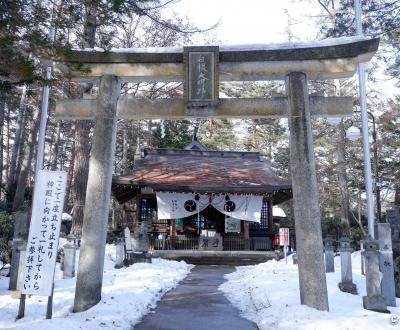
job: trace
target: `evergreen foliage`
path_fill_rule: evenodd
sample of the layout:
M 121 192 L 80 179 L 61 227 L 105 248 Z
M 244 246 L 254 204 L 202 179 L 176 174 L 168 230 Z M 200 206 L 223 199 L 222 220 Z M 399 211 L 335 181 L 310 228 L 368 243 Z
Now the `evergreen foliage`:
M 4 263 L 10 263 L 11 247 L 11 242 L 13 235 L 14 224 L 14 220 L 7 212 L 1 211 L 0 214 L 0 260 Z

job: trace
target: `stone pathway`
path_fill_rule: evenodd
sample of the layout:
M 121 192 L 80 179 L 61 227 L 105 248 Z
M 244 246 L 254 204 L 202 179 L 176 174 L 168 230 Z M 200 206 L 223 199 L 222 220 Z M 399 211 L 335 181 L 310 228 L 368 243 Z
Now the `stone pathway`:
M 174 289 L 167 293 L 158 304 L 154 312 L 147 314 L 140 323 L 133 328 L 137 330 L 209 330 L 215 329 L 222 330 L 253 330 L 258 328 L 254 323 L 241 317 L 238 310 L 233 306 L 229 302 L 222 292 L 218 290 L 218 286 L 224 282 L 224 275 L 233 272 L 236 268 L 229 266 L 223 266 L 199 265 L 192 269 L 191 273 Z

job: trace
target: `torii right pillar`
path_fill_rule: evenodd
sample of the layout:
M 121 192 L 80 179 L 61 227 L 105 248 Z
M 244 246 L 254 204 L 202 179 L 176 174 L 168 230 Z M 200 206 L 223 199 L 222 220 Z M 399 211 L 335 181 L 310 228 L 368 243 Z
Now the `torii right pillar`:
M 299 72 L 291 72 L 286 79 L 286 89 L 289 101 L 290 157 L 290 164 L 292 180 L 294 205 L 295 225 L 299 275 L 300 293 L 301 304 L 321 310 L 329 310 L 325 272 L 319 202 L 319 197 L 317 185 L 309 101 L 307 78 L 306 74 Z

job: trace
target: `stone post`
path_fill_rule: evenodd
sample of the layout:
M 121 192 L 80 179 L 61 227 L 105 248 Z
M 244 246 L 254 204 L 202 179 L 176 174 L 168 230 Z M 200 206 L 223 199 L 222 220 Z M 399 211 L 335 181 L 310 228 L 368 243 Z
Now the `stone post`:
M 352 281 L 352 266 L 351 255 L 352 249 L 350 243 L 350 239 L 347 237 L 343 237 L 339 240 L 340 244 L 339 252 L 340 250 L 341 268 L 341 278 L 342 282 L 338 284 L 341 291 L 346 292 L 353 294 L 357 294 L 357 289 L 356 285 Z
M 14 230 L 13 237 L 18 237 L 27 238 L 29 230 L 28 225 L 28 213 L 25 211 L 18 211 L 14 213 L 15 222 L 14 225 Z
M 19 267 L 21 254 L 21 251 L 24 250 L 25 243 L 23 239 L 19 237 L 15 238 L 13 238 L 12 243 L 12 255 L 11 262 L 10 275 L 9 286 L 9 290 L 16 290 L 17 288 L 17 283 L 19 271 Z
M 80 312 L 88 309 L 97 304 L 101 299 L 107 225 L 109 213 L 111 186 L 115 147 L 117 119 L 117 103 L 120 93 L 121 83 L 119 77 L 111 75 L 105 75 L 100 78 L 99 94 L 97 100 L 97 110 L 95 114 L 95 122 L 90 160 L 82 233 L 81 249 L 80 253 L 74 305 L 74 312 Z
M 123 265 L 125 257 L 125 245 L 124 238 L 117 238 L 116 249 L 116 258 L 115 265 L 114 267 L 118 269 L 123 267 Z
M 151 263 L 151 256 L 149 252 L 149 241 L 148 232 L 150 224 L 150 221 L 144 220 L 140 223 L 140 227 L 133 233 L 132 244 L 132 248 L 134 252 L 132 255 L 132 259 L 133 263 L 138 262 L 144 262 Z
M 63 278 L 72 278 L 76 275 L 75 274 L 76 250 L 75 239 L 72 235 L 67 237 L 67 242 L 64 246 L 64 259 L 63 274 Z
M 393 253 L 392 249 L 391 228 L 389 223 L 377 223 L 375 231 L 379 243 L 380 261 L 380 268 L 382 275 L 382 280 L 381 284 L 382 288 L 382 294 L 386 300 L 387 305 L 395 307 L 396 306 L 395 285 L 394 276 Z
M 297 265 L 298 264 L 298 260 L 297 253 L 294 253 L 292 257 L 293 263 L 295 265 Z
M 295 224 L 299 274 L 300 292 L 301 303 L 319 310 L 329 310 L 324 262 L 324 258 L 319 203 L 319 198 L 317 186 L 313 143 L 308 93 L 307 78 L 304 73 L 294 72 L 288 75 L 286 81 L 286 88 L 289 100 L 290 160 L 293 190 Z
M 14 230 L 12 244 L 12 253 L 10 273 L 9 290 L 16 290 L 17 286 L 17 281 L 19 269 L 20 251 L 24 249 L 24 240 L 27 239 L 28 233 L 28 216 L 27 212 L 22 211 L 18 211 L 14 213 Z
M 19 248 L 18 270 L 16 276 L 16 281 L 15 290 L 17 290 L 12 293 L 12 298 L 20 298 L 20 291 L 23 284 L 24 272 L 24 268 L 26 257 L 26 251 L 27 245 L 26 241 L 23 241 Z
M 364 256 L 365 263 L 366 277 L 366 284 L 367 296 L 363 296 L 363 307 L 366 309 L 378 312 L 383 312 L 387 313 L 386 303 L 386 299 L 382 295 L 381 289 L 381 285 L 382 275 L 379 270 L 379 259 L 378 242 L 374 240 L 366 240 L 365 243 L 365 251 L 363 252 Z
M 361 275 L 365 275 L 365 266 L 364 255 L 363 253 L 365 249 L 364 248 L 365 240 L 361 240 L 360 243 L 361 259 Z
M 334 272 L 334 247 L 333 243 L 334 241 L 331 237 L 327 237 L 325 240 L 325 244 L 324 248 L 325 252 L 325 267 L 326 273 L 330 273 Z

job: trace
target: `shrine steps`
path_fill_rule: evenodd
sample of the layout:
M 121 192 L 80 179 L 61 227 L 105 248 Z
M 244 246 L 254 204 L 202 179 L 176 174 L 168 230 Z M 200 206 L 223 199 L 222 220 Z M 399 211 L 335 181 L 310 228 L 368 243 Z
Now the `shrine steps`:
M 160 250 L 156 251 L 153 251 L 153 257 L 157 259 L 157 257 L 169 260 L 185 261 L 187 263 L 197 265 L 229 265 L 234 266 L 253 265 L 271 260 L 280 258 L 281 254 L 274 251 L 209 251 L 187 250 Z

